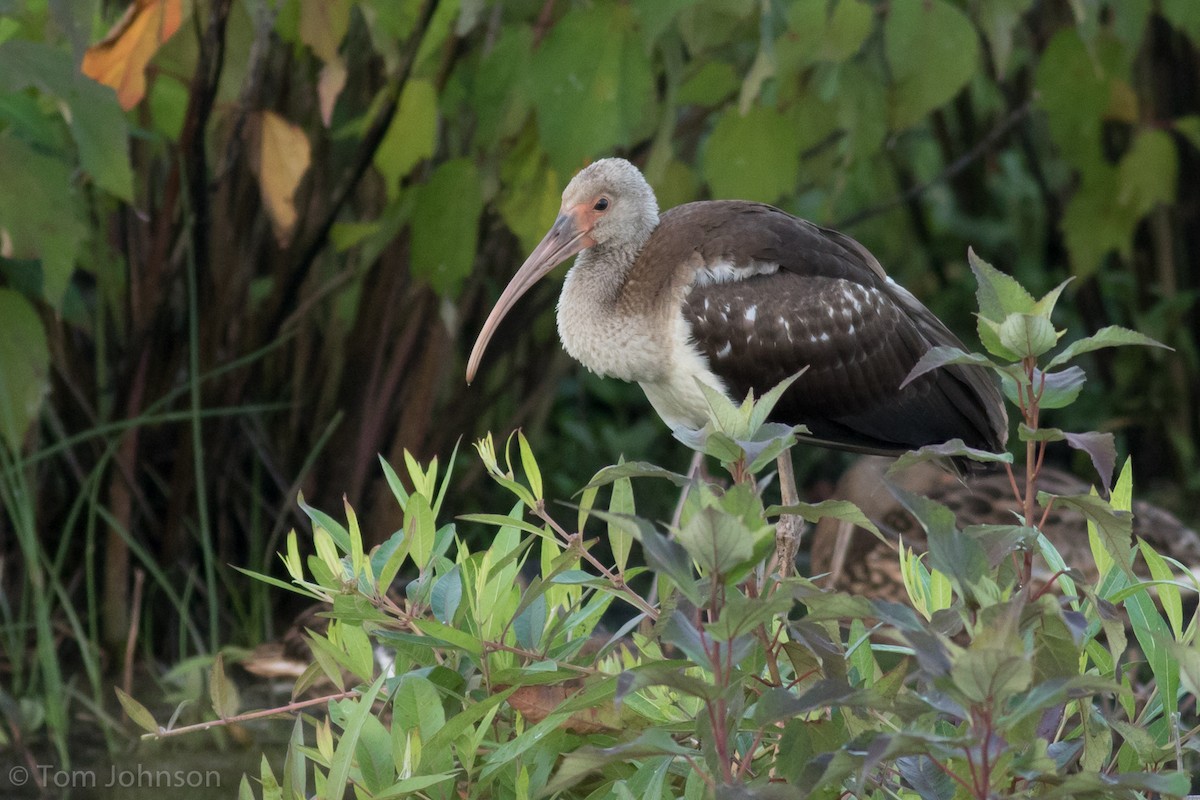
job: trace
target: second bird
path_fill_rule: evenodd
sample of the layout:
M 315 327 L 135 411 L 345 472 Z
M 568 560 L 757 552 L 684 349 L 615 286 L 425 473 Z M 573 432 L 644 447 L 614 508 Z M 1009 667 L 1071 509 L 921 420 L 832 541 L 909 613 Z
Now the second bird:
M 900 389 L 911 368 L 933 346 L 963 346 L 937 318 L 910 293 L 889 278 L 875 257 L 859 242 L 765 204 L 742 201 L 702 201 L 681 205 L 660 215 L 655 194 L 639 170 L 625 159 L 609 158 L 586 166 L 566 187 L 557 220 L 502 293 L 479 334 L 468 363 L 467 380 L 472 382 L 488 343 L 504 316 L 529 288 L 567 258 L 579 254 L 564 283 L 557 314 L 559 336 L 568 354 L 596 373 L 639 383 L 658 414 L 672 428 L 700 429 L 706 422 L 708 409 L 698 380 L 740 403 L 752 388 L 757 396 L 807 367 L 774 409 L 772 420 L 810 428 L 812 441 L 837 448 L 888 455 L 957 438 L 974 448 L 1002 451 L 1007 437 L 1007 419 L 1000 393 L 987 371 L 971 366 L 948 366 L 929 372 Z

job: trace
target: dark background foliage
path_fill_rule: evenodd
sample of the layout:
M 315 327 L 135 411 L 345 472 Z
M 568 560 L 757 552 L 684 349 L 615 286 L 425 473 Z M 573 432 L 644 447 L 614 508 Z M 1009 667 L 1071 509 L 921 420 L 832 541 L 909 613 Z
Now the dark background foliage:
M 894 275 L 972 342 L 970 246 L 1038 294 L 1075 275 L 1058 317 L 1074 338 L 1116 322 L 1172 345 L 1176 352 L 1102 351 L 1072 419 L 1051 421 L 1072 430 L 1113 429 L 1139 471 L 1187 519 L 1200 489 L 1196 301 L 1200 242 L 1200 6 L 1191 0 L 891 0 L 627 0 L 459 0 L 195 0 L 161 48 L 154 33 L 180 3 L 144 0 L 100 57 L 128 84 L 142 71 L 121 47 L 123 35 L 150 44 L 144 96 L 125 103 L 78 72 L 85 53 L 126 9 L 92 0 L 0 1 L 0 369 L 4 463 L 0 546 L 27 569 L 4 570 L 9 644 L 21 640 L 22 602 L 55 586 L 49 620 L 69 609 L 81 653 L 94 658 L 93 641 L 119 654 L 131 625 L 130 586 L 145 572 L 143 648 L 175 659 L 225 640 L 255 640 L 271 612 L 266 594 L 226 564 L 271 571 L 282 532 L 299 523 L 296 494 L 329 509 L 344 495 L 359 511 L 367 539 L 380 542 L 401 524 L 375 459 L 446 457 L 458 441 L 522 426 L 536 445 L 553 496 L 623 455 L 682 469 L 690 453 L 670 439 L 635 387 L 597 380 L 569 361 L 557 345 L 552 317 L 557 281 L 536 288 L 499 332 L 475 386 L 463 385 L 464 354 L 500 289 L 555 215 L 562 186 L 590 159 L 620 153 L 642 166 L 665 207 L 698 198 L 741 197 L 769 202 L 860 238 Z M 467 512 L 488 489 L 473 459 L 463 457 L 451 512 Z M 840 456 L 808 450 L 798 471 L 807 483 L 835 478 Z

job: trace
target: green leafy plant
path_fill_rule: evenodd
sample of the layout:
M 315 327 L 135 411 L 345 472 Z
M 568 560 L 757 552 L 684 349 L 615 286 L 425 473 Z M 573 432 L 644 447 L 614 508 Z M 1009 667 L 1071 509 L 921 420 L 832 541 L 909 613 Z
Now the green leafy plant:
M 398 526 L 384 483 L 372 474 L 372 454 L 448 454 L 458 436 L 523 426 L 539 454 L 549 496 L 564 498 L 619 454 L 668 466 L 681 453 L 644 409 L 641 390 L 568 372 L 549 324 L 514 326 L 472 392 L 458 391 L 453 349 L 487 312 L 484 302 L 554 217 L 564 183 L 587 160 L 623 153 L 642 165 L 665 208 L 707 196 L 759 199 L 854 234 L 953 326 L 963 323 L 968 292 L 957 244 L 969 237 L 1040 293 L 1068 273 L 1078 275 L 1081 302 L 1058 310 L 1063 327 L 1092 333 L 1120 321 L 1178 348 L 1168 370 L 1124 353 L 1104 362 L 1070 416 L 1078 431 L 1117 416 L 1136 421 L 1141 439 L 1174 457 L 1139 461 L 1139 480 L 1171 483 L 1194 506 L 1200 487 L 1195 307 L 1200 226 L 1189 224 L 1198 182 L 1185 179 L 1200 149 L 1200 103 L 1178 76 L 1194 74 L 1200 31 L 1196 0 L 1039 2 L 1031 0 L 608 0 L 487 3 L 480 0 L 276 0 L 0 2 L 0 500 L 5 586 L 0 743 L 24 748 L 49 731 L 65 765 L 73 717 L 107 718 L 110 674 L 123 661 L 186 661 L 260 639 L 275 614 L 267 584 L 240 580 L 230 561 L 263 572 L 295 518 L 298 487 L 323 509 L 348 496 L 373 547 Z M 488 481 L 462 481 L 451 510 L 498 507 L 504 489 Z M 662 518 L 675 497 L 641 499 L 642 514 Z M 549 284 L 530 297 L 531 309 L 551 303 Z
M 1061 337 L 1049 318 L 1062 286 L 1039 301 L 972 254 L 986 355 L 932 350 L 912 375 L 950 363 L 976 363 L 998 371 L 1021 414 L 1027 489 L 1020 492 L 1009 454 L 982 454 L 952 443 L 903 456 L 894 466 L 946 455 L 1000 461 L 1011 474 L 1024 514 L 1012 524 L 959 529 L 950 508 L 894 489 L 928 532 L 929 555 L 898 554 L 911 606 L 822 590 L 808 577 L 785 577 L 772 559 L 774 521 L 782 515 L 829 516 L 873 528 L 858 509 L 843 503 L 767 505 L 762 474 L 798 433 L 765 420 L 782 388 L 738 406 L 713 393 L 709 427 L 693 442 L 728 469 L 729 483 L 706 483 L 642 462 L 604 467 L 578 495 L 574 513 L 551 512 L 539 463 L 520 432 L 499 451 L 490 435 L 475 445 L 486 472 L 516 500 L 506 513 L 468 515 L 438 526 L 450 473 L 405 457 L 409 491 L 385 461 L 385 472 L 406 524 L 382 545 L 367 551 L 353 510 L 346 506 L 346 524 L 303 504 L 313 523 L 312 554 L 304 557 L 295 531 L 282 558 L 292 582 L 257 577 L 328 604 L 329 631 L 312 635 L 313 665 L 297 683 L 297 695 L 322 677 L 338 689 L 325 699 L 329 716 L 298 718 L 281 776 L 262 762 L 262 797 L 342 797 L 351 786 L 359 797 L 727 797 L 802 798 L 1183 797 L 1197 762 L 1194 694 L 1200 675 L 1195 614 L 1185 620 L 1180 588 L 1199 589 L 1189 571 L 1129 537 L 1133 471 L 1127 460 L 1109 498 L 1037 493 L 1037 476 L 1048 444 L 1060 440 L 1089 454 L 1107 495 L 1115 458 L 1109 438 L 1041 426 L 1041 411 L 1068 407 L 1083 379 L 1073 359 L 1100 346 L 1155 343 L 1131 331 L 1108 329 L 1050 355 Z M 1087 516 L 1099 580 L 1091 587 L 1066 565 L 1039 529 L 1052 502 L 1072 506 Z M 630 486 L 635 479 L 684 490 L 677 522 L 662 527 L 637 515 Z M 490 545 L 475 549 L 460 535 L 458 524 L 493 528 Z M 1039 556 L 1057 571 L 1049 584 L 1031 584 L 1030 563 Z M 122 700 L 154 735 L 170 734 L 133 701 Z M 401 573 L 413 575 L 395 600 L 386 590 Z M 318 702 L 299 700 L 279 710 L 297 712 Z M 646 565 L 630 558 L 636 540 Z M 212 689 L 214 709 L 228 693 Z M 257 796 L 246 778 L 240 796 Z M 381 669 L 374 647 L 391 657 Z

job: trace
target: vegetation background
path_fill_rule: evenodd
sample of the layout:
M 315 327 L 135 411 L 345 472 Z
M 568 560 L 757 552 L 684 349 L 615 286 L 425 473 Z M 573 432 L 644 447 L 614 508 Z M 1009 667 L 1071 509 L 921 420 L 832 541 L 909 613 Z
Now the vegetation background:
M 251 644 L 270 631 L 275 610 L 268 588 L 228 568 L 231 563 L 274 574 L 282 533 L 304 521 L 296 497 L 333 509 L 343 495 L 358 509 L 368 543 L 382 541 L 402 523 L 375 461 L 448 454 L 460 438 L 524 427 L 540 456 L 548 487 L 573 490 L 620 455 L 680 468 L 691 455 L 668 437 L 636 388 L 593 379 L 560 352 L 553 329 L 554 280 L 536 289 L 499 333 L 476 386 L 463 386 L 464 356 L 494 297 L 555 215 L 562 186 L 590 159 L 620 153 L 642 165 L 664 208 L 698 198 L 740 197 L 768 202 L 861 239 L 893 274 L 962 334 L 973 329 L 968 245 L 1039 295 L 1073 274 L 1058 320 L 1075 338 L 1115 323 L 1141 330 L 1175 351 L 1101 350 L 1069 427 L 1114 430 L 1140 477 L 1192 524 L 1200 491 L 1200 369 L 1196 298 L 1200 271 L 1200 5 L 1193 0 L 591 0 L 135 0 L 0 0 L 0 578 L 5 697 L 60 695 L 63 672 L 83 667 L 88 685 L 65 695 L 112 705 L 100 674 L 141 656 L 176 662 L 231 642 Z M 490 489 L 480 467 L 466 467 L 447 510 L 461 514 Z M 804 453 L 801 478 L 835 475 L 838 455 Z M 62 699 L 47 711 L 52 729 L 66 727 Z

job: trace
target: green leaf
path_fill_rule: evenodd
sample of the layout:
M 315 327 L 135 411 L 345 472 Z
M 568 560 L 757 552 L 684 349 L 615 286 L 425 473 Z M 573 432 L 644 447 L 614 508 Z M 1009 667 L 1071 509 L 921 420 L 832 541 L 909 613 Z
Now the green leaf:
M 614 465 L 605 467 L 598 471 L 584 488 L 586 490 L 601 487 L 620 480 L 636 477 L 650 477 L 663 478 L 681 488 L 689 483 L 689 478 L 684 475 L 667 470 L 648 462 L 624 462 Z
M 417 775 L 399 780 L 391 786 L 372 796 L 373 800 L 393 800 L 393 798 L 407 798 L 415 795 L 419 796 L 427 788 L 454 778 L 457 773 L 451 772 L 421 775 Z
M 19 293 L 0 287 L 0 319 L 4 319 L 4 335 L 0 337 L 0 436 L 13 452 L 20 452 L 29 426 L 38 418 L 43 400 L 49 390 L 49 351 L 42 323 L 29 301 Z M 3 139 L 0 137 L 0 174 L 3 170 Z M 7 187 L 0 195 L 0 208 L 3 204 L 2 195 L 8 192 Z M 0 229 L 3 229 L 3 214 L 0 210 Z
M 543 499 L 543 488 L 541 472 L 527 440 L 522 431 L 517 430 L 518 442 L 522 466 L 534 498 L 538 500 Z
M 965 14 L 944 0 L 902 0 L 892 3 L 884 24 L 884 49 L 894 82 L 889 103 L 889 127 L 893 130 L 905 129 L 924 119 L 927 114 L 952 99 L 976 71 L 978 64 L 978 38 L 973 26 Z
M 114 690 L 122 707 L 132 722 L 150 733 L 157 733 L 160 727 L 149 710 L 143 705 L 125 692 L 119 687 L 114 686 Z
M 1000 271 L 978 256 L 973 249 L 968 249 L 968 262 L 977 282 L 976 298 L 981 314 L 992 321 L 1001 322 L 1011 313 L 1034 313 L 1038 303 L 1014 278 Z
M 999 327 L 997 332 L 1001 345 L 1021 358 L 1039 356 L 1053 348 L 1058 340 L 1058 335 L 1053 325 L 1047 318 L 1031 314 L 1009 314 Z
M 324 800 L 341 800 L 349 781 L 350 771 L 361 732 L 372 712 L 372 705 L 382 686 L 386 676 L 382 673 L 376 680 L 354 703 L 333 757 L 325 787 Z
M 474 264 L 480 218 L 483 208 L 481 180 L 473 161 L 464 158 L 450 161 L 439 166 L 429 181 L 419 189 L 412 220 L 411 265 L 413 275 L 425 281 L 442 296 L 455 297 Z
M 1012 463 L 1013 457 L 1011 453 L 991 453 L 987 451 L 966 446 L 962 439 L 954 439 L 941 444 L 928 445 L 917 450 L 905 453 L 895 460 L 887 471 L 888 475 L 899 473 L 914 464 L 951 458 L 964 458 L 985 463 Z
M 593 513 L 602 520 L 619 524 L 642 545 L 647 563 L 650 567 L 668 577 L 693 604 L 699 605 L 703 602 L 703 598 L 697 587 L 689 554 L 679 542 L 668 538 L 657 532 L 650 523 L 638 517 L 614 514 L 597 509 Z
M 392 703 L 394 720 L 403 730 L 419 730 L 422 741 L 429 742 L 442 728 L 446 722 L 442 701 L 434 684 L 426 678 L 416 675 L 407 675 L 402 677 L 394 692 Z
M 755 106 L 742 115 L 734 105 L 721 112 L 704 147 L 701 163 L 702 172 L 714 198 L 736 198 L 772 203 L 794 190 L 799 169 L 799 150 L 794 145 L 793 125 L 789 118 L 766 106 Z
M 753 541 L 749 530 L 740 519 L 713 508 L 703 508 L 689 519 L 678 531 L 676 539 L 707 574 L 727 575 L 753 556 Z
M 1033 5 L 1033 0 L 984 0 L 978 9 L 977 15 L 978 23 L 988 41 L 997 76 L 1004 79 L 1013 46 L 1014 32 L 1020 28 L 1022 15 Z
M 408 503 L 409 494 L 394 469 L 386 459 L 380 454 L 378 457 L 386 478 L 388 485 L 397 501 L 397 502 L 402 511 Z
M 528 119 L 532 107 L 531 70 L 534 50 L 532 28 L 526 25 L 505 25 L 500 27 L 500 34 L 494 45 L 481 58 L 477 68 L 473 72 L 473 84 L 471 90 L 471 107 L 477 119 L 477 126 L 474 132 L 476 147 L 484 151 L 503 148 L 505 140 L 515 136 Z
M 469 634 L 434 620 L 423 619 L 414 621 L 414 625 L 427 637 L 438 640 L 452 647 L 460 649 L 477 658 L 482 655 L 482 646 L 478 639 Z M 399 638 L 409 641 L 403 634 L 391 634 Z
M 723 61 L 705 61 L 691 65 L 694 70 L 678 89 L 676 95 L 676 102 L 682 105 L 697 105 L 711 107 L 718 105 L 736 92 L 739 86 L 739 82 L 733 66 Z M 656 4 L 662 0 L 651 0 Z
M 32 87 L 56 97 L 60 102 L 57 107 L 70 127 L 77 146 L 82 167 L 96 182 L 99 187 L 126 201 L 133 200 L 132 173 L 129 156 L 129 132 L 128 123 L 113 89 L 95 82 L 76 72 L 69 53 L 47 45 L 24 40 L 13 40 L 0 44 L 0 90 L 17 92 Z
M 610 764 L 634 764 L 655 756 L 678 756 L 699 757 L 699 753 L 676 743 L 668 732 L 661 729 L 652 728 L 642 732 L 633 740 L 605 748 L 585 746 L 566 754 L 551 781 L 542 791 L 543 796 L 572 796 L 566 791 L 589 775 L 602 769 Z M 659 797 L 660 793 L 646 794 L 638 796 Z
M 808 66 L 818 61 L 843 62 L 855 55 L 871 32 L 874 15 L 872 8 L 861 0 L 834 0 L 830 2 L 801 2 L 791 4 L 788 10 L 788 33 L 777 42 L 777 48 L 795 51 L 784 56 L 789 66 L 796 69 Z
M 0 184 L 4 189 L 0 194 L 0 228 L 6 232 L 6 257 L 18 259 L 41 259 L 41 294 L 54 308 L 60 306 L 75 264 L 76 257 L 87 230 L 78 217 L 79 202 L 74 192 L 70 166 L 58 159 L 41 154 L 12 137 L 0 133 Z
M 1110 503 L 1095 495 L 1054 495 L 1039 491 L 1037 501 L 1044 507 L 1052 498 L 1055 505 L 1074 509 L 1083 515 L 1090 523 L 1094 524 L 1105 546 L 1106 552 L 1114 558 L 1126 575 L 1132 577 L 1132 514 L 1128 511 L 1116 509 Z
M 1156 552 L 1148 542 L 1138 536 L 1137 544 L 1154 580 L 1160 582 L 1157 588 L 1159 602 L 1170 623 L 1176 641 L 1183 637 L 1183 615 L 1182 600 L 1179 586 L 1175 584 L 1175 576 L 1164 558 Z
M 787 390 L 808 368 L 807 366 L 799 372 L 781 381 L 765 393 L 755 403 L 752 399 L 753 392 L 748 393 L 747 400 L 751 402 L 752 408 L 749 418 L 749 429 L 752 436 L 756 435 Z
M 364 786 L 375 796 L 394 782 L 397 768 L 393 760 L 392 736 L 376 716 L 370 715 L 364 719 L 355 753 L 355 762 L 362 777 Z
M 432 553 L 436 529 L 429 502 L 424 495 L 414 494 L 410 499 L 404 517 L 404 531 L 409 542 L 412 558 L 419 569 L 424 570 L 427 566 Z
M 1129 149 L 1122 158 L 1118 168 L 1120 187 L 1117 199 L 1121 205 L 1131 208 L 1133 214 L 1140 218 L 1160 204 L 1169 205 L 1175 202 L 1179 164 L 1176 146 L 1170 134 L 1161 129 L 1148 129 L 1138 133 Z
M 350 547 L 348 531 L 332 517 L 319 509 L 309 505 L 305 500 L 303 492 L 297 494 L 297 503 L 313 523 L 315 536 L 317 527 L 323 529 L 342 552 L 348 552 Z
M 456 564 L 450 571 L 438 577 L 431 591 L 430 598 L 430 610 L 439 621 L 447 625 L 452 625 L 462 598 L 463 590 L 461 565 Z
M 774 462 L 798 441 L 797 434 L 809 434 L 808 427 L 801 425 L 794 428 L 779 423 L 769 423 L 759 428 L 752 440 L 738 442 L 750 463 L 748 469 L 751 474 L 756 474 Z
M 999 366 L 984 356 L 976 353 L 967 353 L 955 347 L 945 346 L 936 346 L 925 352 L 902 382 L 898 388 L 902 389 L 921 376 L 938 368 L 951 365 L 972 365 L 1001 370 Z
M 1122 65 L 1124 46 L 1109 36 L 1086 45 L 1077 27 L 1065 26 L 1053 36 L 1038 59 L 1035 81 L 1037 104 L 1044 111 L 1052 139 L 1071 164 L 1085 172 L 1085 181 L 1105 161 L 1101 144 L 1101 129 L 1114 94 L 1113 83 L 1124 77 L 1128 70 Z
M 1068 433 L 1063 434 L 1065 439 L 1070 447 L 1087 453 L 1091 460 L 1100 478 L 1106 494 L 1109 492 L 1116 459 L 1116 452 L 1113 434 L 1106 432 Z
M 504 189 L 498 197 L 499 211 L 506 224 L 519 238 L 524 249 L 529 252 L 538 244 L 556 217 L 561 205 L 561 195 L 565 178 L 547 166 L 544 152 L 530 128 L 505 155 L 500 171 L 500 179 Z M 513 264 L 513 270 L 519 265 Z
M 382 173 L 389 199 L 398 196 L 401 180 L 410 173 L 417 163 L 434 155 L 438 123 L 437 93 L 431 82 L 421 79 L 410 79 L 403 89 L 397 111 L 374 156 L 374 166 Z
M 1121 188 L 1117 169 L 1103 162 L 1082 175 L 1082 183 L 1067 204 L 1061 224 L 1071 260 L 1072 271 L 1078 276 L 1087 277 L 1099 269 L 1108 253 L 1115 251 L 1127 256 L 1131 253 L 1133 234 L 1140 216 L 1132 206 L 1122 204 L 1118 198 Z
M 281 796 L 286 798 L 301 797 L 308 797 L 307 786 L 307 759 L 304 753 L 305 746 L 303 717 L 297 714 L 285 756 L 282 774 Z
M 371 641 L 360 623 L 338 619 L 330 623 L 329 631 L 330 639 L 336 637 L 344 654 L 345 662 L 353 674 L 364 682 L 371 680 L 374 674 L 376 665 Z
M 654 124 L 654 71 L 636 29 L 632 10 L 626 5 L 595 3 L 562 16 L 533 55 L 532 80 L 539 136 L 552 165 L 562 174 L 570 175 L 589 160 L 605 155 L 650 133 Z
M 1169 627 L 1160 614 L 1146 587 L 1142 585 L 1137 592 L 1126 598 L 1123 603 L 1136 638 L 1154 675 L 1164 714 L 1169 721 L 1178 710 L 1178 690 L 1180 682 L 1180 665 L 1167 646 L 1173 640 Z M 1126 580 L 1137 581 L 1135 577 Z
M 1082 354 L 1104 348 L 1120 346 L 1136 345 L 1157 347 L 1169 350 L 1173 349 L 1139 332 L 1113 325 L 1101 329 L 1091 336 L 1073 342 L 1047 364 L 1046 369 L 1050 370 L 1067 363 Z
M 986 555 L 979 543 L 968 537 L 961 535 L 957 528 L 953 512 L 946 506 L 933 500 L 906 491 L 894 485 L 889 487 L 900 502 L 918 521 L 927 533 L 929 545 L 929 566 L 943 573 L 952 579 L 962 596 L 974 596 L 973 587 L 986 572 L 988 568 Z
M 749 420 L 752 412 L 752 392 L 748 394 L 740 407 L 734 403 L 721 391 L 696 378 L 696 383 L 702 393 L 709 408 L 710 423 L 715 432 L 735 440 L 749 438 L 751 433 Z
M 1042 297 L 1037 300 L 1032 313 L 1050 319 L 1060 296 L 1065 287 L 1075 279 L 1073 275 L 1062 282 L 1052 290 Z
M 631 549 L 632 537 L 627 533 L 622 525 L 609 522 L 607 528 L 610 546 L 618 573 L 624 573 Z M 631 481 L 627 478 L 619 478 L 613 482 L 609 510 L 612 514 L 630 516 L 636 512 Z
M 1180 665 L 1181 671 L 1181 681 L 1186 690 L 1193 695 L 1200 695 L 1200 648 L 1196 643 L 1186 644 L 1173 642 L 1168 645 L 1171 652 Z
M 1086 380 L 1086 373 L 1079 367 L 1073 366 L 1057 372 L 1044 373 L 1040 370 L 1035 368 L 1033 376 L 1033 387 L 1042 387 L 1042 393 L 1038 402 L 1040 409 L 1056 409 L 1068 406 L 1076 400 Z M 1027 381 L 1023 372 L 1018 370 L 1013 372 L 1001 372 L 1001 389 L 1011 403 L 1018 406 L 1017 380 L 1021 380 L 1021 386 L 1026 387 Z
M 1193 42 L 1200 40 L 1200 6 L 1190 0 L 1161 0 L 1159 7 L 1162 15 L 1173 26 L 1190 37 Z
M 1175 130 L 1191 143 L 1192 147 L 1197 150 L 1200 150 L 1200 115 L 1189 115 L 1175 120 L 1174 125 Z M 1200 13 L 1196 16 L 1200 19 Z
M 756 728 L 762 728 L 822 708 L 836 707 L 855 694 L 854 689 L 844 681 L 832 679 L 825 679 L 808 688 L 798 696 L 787 690 L 780 688 L 770 688 L 760 696 L 752 717 L 752 722 Z
M 265 754 L 263 754 L 260 761 L 260 779 L 262 786 L 263 800 L 282 800 L 281 789 Z
M 1029 688 L 1033 675 L 1032 665 L 1023 653 L 1014 655 L 1010 650 L 985 647 L 973 647 L 955 658 L 951 671 L 951 677 L 956 688 L 972 703 L 987 703 L 1003 709 L 1010 697 Z
M 815 523 L 824 518 L 832 518 L 855 525 L 871 532 L 882 539 L 883 535 L 872 521 L 853 502 L 846 500 L 828 500 L 815 503 L 803 503 L 788 506 L 776 505 L 766 508 L 765 516 L 776 516 L 784 514 L 799 516 L 811 523 Z
M 236 687 L 229 679 L 225 672 L 222 653 L 218 652 L 214 659 L 209 678 L 209 692 L 213 710 L 221 720 L 238 714 L 239 699 Z

